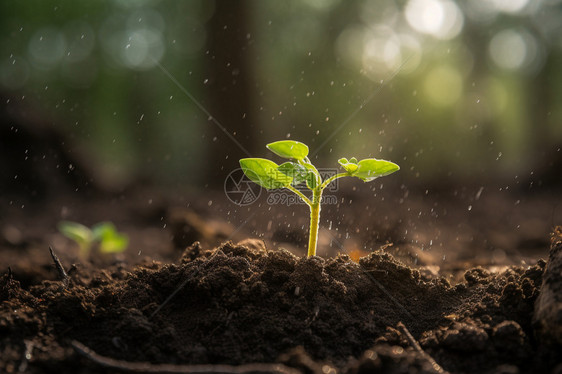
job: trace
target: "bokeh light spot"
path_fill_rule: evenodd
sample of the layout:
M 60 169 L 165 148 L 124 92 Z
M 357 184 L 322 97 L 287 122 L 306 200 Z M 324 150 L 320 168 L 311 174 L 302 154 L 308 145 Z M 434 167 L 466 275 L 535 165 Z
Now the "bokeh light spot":
M 503 69 L 515 71 L 522 71 L 533 72 L 543 64 L 543 56 L 542 49 L 535 37 L 523 30 L 506 29 L 501 31 L 494 35 L 489 44 L 488 52 L 491 59 L 495 65 Z
M 463 82 L 461 74 L 454 68 L 449 66 L 440 66 L 431 70 L 426 76 L 424 84 L 424 90 L 429 100 L 437 106 L 450 106 L 456 103 L 459 99 L 462 93 L 463 87 Z
M 64 35 L 56 29 L 51 27 L 47 27 L 39 30 L 33 35 L 29 42 L 28 49 L 31 62 L 38 68 L 48 70 L 54 68 L 61 60 L 65 54 L 66 46 L 66 41 Z
M 464 22 L 464 16 L 456 4 L 449 0 L 410 0 L 407 4 L 405 10 L 406 19 L 412 28 L 417 31 L 424 34 L 428 34 L 438 39 L 447 40 L 454 38 L 461 32 Z
M 127 39 L 126 43 L 121 51 L 121 55 L 123 60 L 126 65 L 132 68 L 143 69 L 152 68 L 161 58 L 164 51 L 164 47 L 161 34 L 158 32 L 151 29 L 140 29 L 130 33 Z
M 68 44 L 65 59 L 68 62 L 79 62 L 89 57 L 92 52 L 95 45 L 95 35 L 94 31 L 88 23 L 81 21 L 72 21 L 65 26 L 64 31 Z

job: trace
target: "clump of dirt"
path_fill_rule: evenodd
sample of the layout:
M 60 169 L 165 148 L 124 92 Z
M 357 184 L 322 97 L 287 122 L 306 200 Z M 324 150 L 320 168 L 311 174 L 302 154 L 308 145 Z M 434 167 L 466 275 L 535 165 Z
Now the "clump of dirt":
M 145 362 L 154 365 L 278 363 L 301 372 L 339 372 L 360 373 L 375 370 L 386 373 L 438 372 L 438 365 L 451 372 L 548 372 L 557 366 L 559 349 L 535 338 L 532 322 L 533 307 L 540 290 L 545 261 L 527 268 L 512 267 L 498 274 L 477 268 L 466 271 L 464 282 L 453 286 L 444 278 L 431 276 L 402 264 L 383 251 L 376 251 L 356 262 L 346 255 L 325 259 L 319 257 L 299 258 L 284 250 L 267 250 L 261 241 L 248 240 L 242 246 L 228 242 L 212 250 L 205 250 L 197 243 L 189 247 L 177 262 L 144 264 L 129 273 L 117 265 L 90 274 L 80 267 L 71 272 L 68 288 L 58 281 L 45 281 L 24 290 L 17 280 L 17 274 L 7 273 L 0 280 L 0 372 L 14 372 L 23 368 L 30 373 L 54 372 L 58 369 L 78 368 L 88 363 L 83 373 L 105 372 L 98 356 L 92 353 L 85 360 L 71 347 L 85 346 L 104 357 L 120 360 L 110 362 L 114 367 L 132 362 Z M 416 350 L 402 327 L 401 322 L 419 343 Z

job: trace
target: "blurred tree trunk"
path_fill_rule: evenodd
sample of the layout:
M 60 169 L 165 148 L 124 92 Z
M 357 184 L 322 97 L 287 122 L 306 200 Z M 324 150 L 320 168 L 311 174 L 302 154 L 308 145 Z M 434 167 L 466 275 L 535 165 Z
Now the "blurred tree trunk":
M 207 179 L 209 185 L 218 187 L 223 184 L 226 176 L 233 170 L 239 168 L 238 159 L 257 155 L 256 148 L 263 147 L 257 142 L 256 106 L 253 99 L 256 91 L 255 74 L 252 63 L 254 58 L 254 47 L 250 1 L 217 0 L 215 12 L 208 24 L 208 37 L 206 63 L 206 83 L 204 89 L 208 99 L 206 107 L 213 118 L 209 120 L 204 141 L 208 147 L 206 163 L 208 172 Z

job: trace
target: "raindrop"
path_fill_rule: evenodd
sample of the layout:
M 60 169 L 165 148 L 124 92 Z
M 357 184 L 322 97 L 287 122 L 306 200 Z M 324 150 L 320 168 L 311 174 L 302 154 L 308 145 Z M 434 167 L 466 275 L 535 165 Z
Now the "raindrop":
M 478 191 L 475 196 L 475 200 L 479 200 L 480 197 L 483 191 L 484 187 L 482 185 Z

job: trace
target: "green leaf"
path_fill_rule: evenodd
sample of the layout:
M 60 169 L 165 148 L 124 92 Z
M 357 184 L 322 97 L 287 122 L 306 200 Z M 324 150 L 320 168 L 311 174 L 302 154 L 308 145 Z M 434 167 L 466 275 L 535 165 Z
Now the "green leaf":
M 112 235 L 112 233 L 116 232 L 116 229 L 112 222 L 102 222 L 92 226 L 92 231 L 94 240 L 96 240 L 101 241 L 104 237 L 108 237 Z
M 104 238 L 100 243 L 100 251 L 103 253 L 119 253 L 124 251 L 128 247 L 129 241 L 128 237 L 125 234 L 115 233 L 115 235 L 110 237 Z
M 345 158 L 338 159 L 338 163 L 351 175 L 358 169 L 357 161 L 356 157 L 349 160 Z
M 79 247 L 88 247 L 93 240 L 93 234 L 91 230 L 87 227 L 79 223 L 68 221 L 61 221 L 58 225 L 59 231 L 65 236 L 73 240 L 81 246 Z
M 318 180 L 316 175 L 314 172 L 310 171 L 309 171 L 306 179 L 307 187 L 312 190 L 316 188 L 318 184 Z
M 103 253 L 118 253 L 123 251 L 127 248 L 129 241 L 127 236 L 118 232 L 112 222 L 102 222 L 97 224 L 92 227 L 92 231 L 94 238 L 100 242 L 100 251 Z
M 285 158 L 291 159 L 302 160 L 307 157 L 309 151 L 308 146 L 301 142 L 288 140 L 279 141 L 267 144 L 267 148 L 279 156 Z
M 278 167 L 278 170 L 285 175 L 293 178 L 292 185 L 297 185 L 303 182 L 307 179 L 309 172 L 305 167 L 299 164 L 292 162 L 285 162 Z
M 363 159 L 357 163 L 358 169 L 354 172 L 351 175 L 359 178 L 366 182 L 369 182 L 377 178 L 391 174 L 399 170 L 400 168 L 398 165 L 389 161 L 370 158 L 372 159 Z
M 239 161 L 243 171 L 248 178 L 255 183 L 268 190 L 282 188 L 288 186 L 292 183 L 293 178 L 279 171 L 276 163 L 267 159 L 259 158 L 244 158 Z

